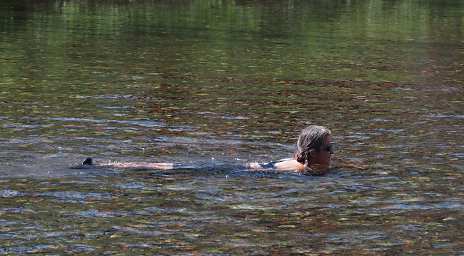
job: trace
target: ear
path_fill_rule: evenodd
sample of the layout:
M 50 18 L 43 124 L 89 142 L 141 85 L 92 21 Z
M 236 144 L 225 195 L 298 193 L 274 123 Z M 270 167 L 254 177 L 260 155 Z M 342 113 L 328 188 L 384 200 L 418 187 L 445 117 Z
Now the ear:
M 313 160 L 315 156 L 316 152 L 314 149 L 310 149 L 308 153 L 307 154 L 307 158 L 306 160 L 308 165 L 312 164 Z
M 314 149 L 310 149 L 309 151 L 309 155 L 311 158 L 315 156 L 316 152 L 316 150 Z

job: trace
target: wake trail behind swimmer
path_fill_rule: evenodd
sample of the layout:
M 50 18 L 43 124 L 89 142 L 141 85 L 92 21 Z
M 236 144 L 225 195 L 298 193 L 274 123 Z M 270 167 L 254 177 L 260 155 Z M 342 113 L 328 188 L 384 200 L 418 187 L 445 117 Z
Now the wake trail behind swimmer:
M 160 162 L 156 163 L 150 162 L 118 162 L 110 161 L 104 162 L 94 161 L 94 158 L 88 157 L 81 164 L 69 168 L 74 169 L 92 169 L 109 168 L 135 170 L 156 170 L 160 171 L 179 170 L 215 171 L 248 171 L 250 170 L 245 163 L 230 162 L 202 161 L 198 161 L 193 164 L 181 163 L 164 163 Z

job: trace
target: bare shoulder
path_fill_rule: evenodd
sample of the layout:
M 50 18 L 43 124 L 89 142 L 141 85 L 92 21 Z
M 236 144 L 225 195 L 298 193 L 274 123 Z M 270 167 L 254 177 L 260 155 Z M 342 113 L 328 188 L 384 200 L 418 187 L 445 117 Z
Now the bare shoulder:
M 274 161 L 266 163 L 259 163 L 255 162 L 247 164 L 247 168 L 251 169 L 252 170 L 270 170 L 285 171 L 300 172 L 304 170 L 304 165 L 303 165 L 295 160 L 290 158 L 286 159 L 284 159 L 276 161 Z
M 278 170 L 285 171 L 303 171 L 305 167 L 303 167 L 305 166 L 294 159 L 285 159 L 275 164 L 275 168 Z

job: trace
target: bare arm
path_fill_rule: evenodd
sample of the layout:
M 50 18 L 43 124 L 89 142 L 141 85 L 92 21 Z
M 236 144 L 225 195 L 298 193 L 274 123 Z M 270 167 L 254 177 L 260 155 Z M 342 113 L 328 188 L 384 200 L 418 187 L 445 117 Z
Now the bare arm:
M 264 164 L 255 162 L 247 164 L 247 168 L 250 170 L 254 170 L 258 171 L 267 170 L 284 171 L 291 172 L 304 172 L 305 168 L 304 165 L 303 165 L 292 159 L 288 159 L 290 160 L 284 160 L 279 162 L 275 162 L 265 163 Z
M 159 163 L 139 162 L 110 162 L 102 164 L 98 164 L 99 166 L 112 167 L 117 168 L 138 169 L 151 169 L 166 170 L 170 170 L 174 169 L 174 164 L 172 163 Z

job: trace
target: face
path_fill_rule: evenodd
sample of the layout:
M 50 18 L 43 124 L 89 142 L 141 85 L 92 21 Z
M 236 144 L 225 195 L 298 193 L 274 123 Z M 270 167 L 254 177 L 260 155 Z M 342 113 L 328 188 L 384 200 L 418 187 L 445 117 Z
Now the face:
M 329 134 L 324 140 L 324 142 L 319 151 L 313 151 L 312 158 L 312 164 L 317 165 L 321 168 L 328 169 L 330 166 L 331 155 L 333 154 L 331 147 L 331 137 Z

